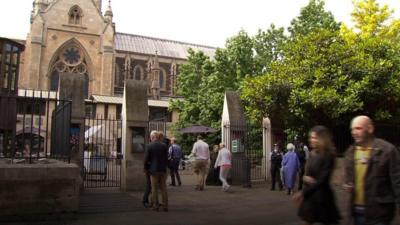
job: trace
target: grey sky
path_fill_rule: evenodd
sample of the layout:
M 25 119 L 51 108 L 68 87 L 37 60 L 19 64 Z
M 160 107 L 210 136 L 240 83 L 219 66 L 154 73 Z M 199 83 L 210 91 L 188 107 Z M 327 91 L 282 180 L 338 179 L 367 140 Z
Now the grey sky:
M 292 19 L 298 15 L 301 7 L 307 4 L 309 0 L 184 0 L 148 0 L 144 1 L 124 0 L 112 0 L 111 4 L 113 9 L 117 32 L 121 32 L 155 37 L 220 47 L 224 45 L 226 39 L 234 35 L 242 28 L 250 34 L 255 34 L 259 28 L 264 29 L 268 28 L 271 23 L 281 26 L 287 27 Z M 10 0 L 1 7 L 0 20 L 0 36 L 24 39 L 29 31 L 29 20 L 33 0 Z M 331 11 L 338 20 L 350 24 L 350 14 L 353 8 L 351 0 L 326 0 L 326 9 Z M 395 18 L 400 18 L 400 0 L 378 0 L 378 2 L 388 4 L 390 8 L 395 9 Z M 103 8 L 107 7 L 109 1 L 103 0 Z

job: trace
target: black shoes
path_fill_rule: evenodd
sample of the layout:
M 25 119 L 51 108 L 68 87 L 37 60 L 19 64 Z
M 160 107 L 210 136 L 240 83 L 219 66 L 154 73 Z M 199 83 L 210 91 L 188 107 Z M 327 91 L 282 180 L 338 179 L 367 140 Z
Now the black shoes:
M 145 209 L 146 208 L 150 208 L 150 204 L 147 202 L 142 202 L 142 203 Z

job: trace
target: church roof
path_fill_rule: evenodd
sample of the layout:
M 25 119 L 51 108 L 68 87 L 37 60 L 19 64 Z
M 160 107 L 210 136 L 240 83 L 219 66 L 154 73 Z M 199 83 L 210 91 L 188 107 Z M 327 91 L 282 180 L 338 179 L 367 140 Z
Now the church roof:
M 216 49 L 217 48 L 213 47 L 207 46 L 176 41 L 157 38 L 149 37 L 139 35 L 120 33 L 116 33 L 115 38 L 115 49 L 118 51 L 132 52 L 136 53 L 149 55 L 153 55 L 157 52 L 159 56 L 183 59 L 187 59 L 188 55 L 188 49 L 191 48 L 196 51 L 202 51 L 210 57 L 214 56 Z

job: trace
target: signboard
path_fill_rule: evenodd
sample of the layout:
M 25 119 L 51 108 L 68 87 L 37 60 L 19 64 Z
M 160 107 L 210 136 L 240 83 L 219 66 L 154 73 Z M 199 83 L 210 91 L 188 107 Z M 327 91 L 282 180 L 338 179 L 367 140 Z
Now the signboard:
M 140 153 L 144 152 L 145 146 L 145 128 L 143 127 L 132 127 L 132 152 L 135 153 Z
M 232 148 L 231 146 L 232 149 L 231 149 L 233 153 L 234 153 L 238 152 L 239 140 L 238 139 L 234 139 L 233 141 L 232 139 L 232 145 L 231 143 Z

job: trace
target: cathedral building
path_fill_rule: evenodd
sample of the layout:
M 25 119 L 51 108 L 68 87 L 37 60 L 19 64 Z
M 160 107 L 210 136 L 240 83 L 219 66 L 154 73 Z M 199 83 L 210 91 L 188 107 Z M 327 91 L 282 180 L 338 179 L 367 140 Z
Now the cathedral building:
M 106 11 L 102 13 L 102 0 L 34 0 L 31 15 L 31 27 L 25 43 L 25 51 L 22 56 L 19 83 L 19 90 L 33 90 L 58 91 L 59 74 L 63 72 L 77 73 L 84 77 L 85 83 L 85 91 L 88 100 L 86 106 L 87 116 L 119 117 L 121 109 L 123 89 L 125 80 L 131 79 L 148 81 L 148 90 L 150 113 L 150 120 L 173 122 L 178 116 L 167 111 L 169 100 L 176 97 L 176 83 L 180 67 L 187 59 L 188 49 L 199 50 L 212 57 L 216 49 L 212 47 L 132 34 L 120 33 L 116 32 L 116 25 L 113 21 L 113 13 L 109 1 Z

